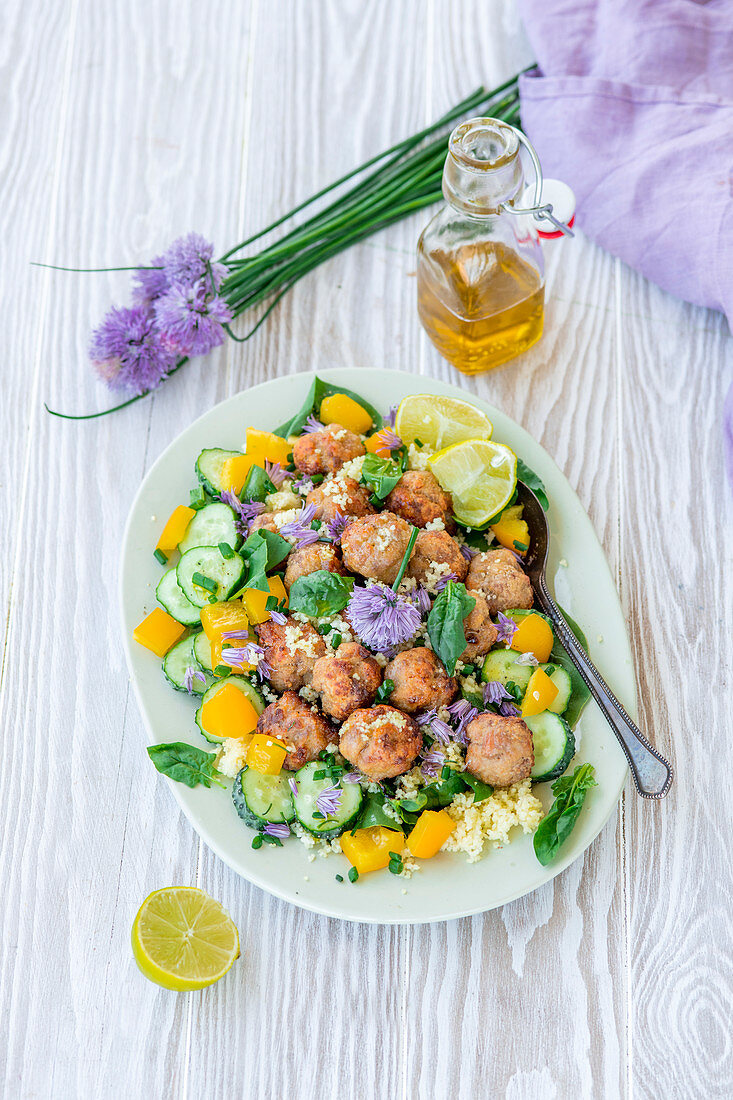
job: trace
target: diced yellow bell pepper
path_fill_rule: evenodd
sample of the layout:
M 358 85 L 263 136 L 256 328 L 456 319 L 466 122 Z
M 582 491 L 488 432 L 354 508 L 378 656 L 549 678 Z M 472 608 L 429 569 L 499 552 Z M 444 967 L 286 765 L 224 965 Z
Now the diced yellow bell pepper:
M 554 637 L 552 629 L 545 619 L 539 614 L 530 614 L 520 620 L 511 642 L 510 648 L 519 652 L 530 652 L 535 656 L 539 663 L 547 663 L 554 643 Z
M 408 847 L 413 856 L 420 858 L 431 858 L 437 853 L 456 827 L 456 822 L 452 820 L 445 810 L 434 811 L 425 810 L 420 815 L 407 841 Z
M 184 634 L 186 627 L 178 622 L 160 608 L 155 608 L 133 631 L 133 639 L 162 658 Z
M 347 395 L 341 394 L 333 394 L 323 399 L 320 407 L 319 418 L 323 424 L 336 423 L 358 434 L 364 434 L 372 427 L 373 419 L 363 406 Z
M 165 525 L 155 548 L 167 554 L 172 553 L 183 538 L 190 522 L 195 514 L 195 510 L 189 507 L 181 505 L 174 510 Z
M 359 874 L 388 867 L 391 851 L 401 855 L 405 844 L 405 838 L 401 832 L 380 826 L 358 829 L 353 835 L 348 831 L 341 835 L 341 848 L 349 861 Z
M 536 668 L 531 676 L 521 705 L 521 717 L 536 715 L 548 709 L 558 694 L 558 689 L 549 676 L 540 668 Z
M 265 734 L 255 734 L 249 746 L 246 759 L 247 766 L 263 774 L 274 775 L 280 772 L 287 753 L 285 746 L 280 742 Z
M 205 731 L 215 738 L 248 738 L 257 727 L 258 714 L 250 700 L 233 684 L 225 683 L 207 702 L 202 705 L 200 721 Z
M 288 594 L 281 577 L 277 574 L 268 578 L 269 593 L 261 590 L 251 588 L 244 591 L 241 598 L 251 624 L 259 624 L 272 618 L 270 612 L 265 606 L 269 595 L 274 596 L 279 603 L 284 600 L 286 607 L 288 602 Z
M 522 555 L 526 554 L 530 541 L 528 524 L 521 518 L 523 505 L 514 505 L 504 510 L 495 524 L 490 525 L 490 529 L 494 534 L 497 540 L 501 545 Z
M 235 631 L 247 631 L 247 638 L 226 640 L 226 644 L 232 647 L 239 648 L 246 645 L 248 641 L 257 641 L 250 629 L 250 623 L 246 610 L 240 601 L 235 600 L 206 605 L 201 611 L 200 616 L 204 631 L 211 644 L 211 652 L 212 666 L 215 670 L 222 661 L 222 651 L 224 644 L 224 633 Z M 229 666 L 236 672 L 250 672 L 254 666 L 247 664 L 239 666 Z
M 265 460 L 285 466 L 288 461 L 288 457 L 292 451 L 292 446 L 286 439 L 269 432 L 265 432 L 249 427 L 246 434 L 246 454 L 252 456 L 259 465 L 264 465 Z
M 251 468 L 256 465 L 264 466 L 264 460 L 260 460 L 256 455 L 245 454 L 231 457 L 223 463 L 221 476 L 224 489 L 232 491 L 237 494 L 241 492 Z
M 381 457 L 385 457 L 389 458 L 391 455 L 391 450 L 388 445 L 384 442 L 384 438 L 381 431 L 377 431 L 367 438 L 364 444 L 367 452 L 375 454 Z

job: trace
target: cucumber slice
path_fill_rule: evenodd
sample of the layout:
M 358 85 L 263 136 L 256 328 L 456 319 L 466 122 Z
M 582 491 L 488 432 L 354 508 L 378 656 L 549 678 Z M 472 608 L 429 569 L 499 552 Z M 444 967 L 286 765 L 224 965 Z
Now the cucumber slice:
M 568 706 L 573 689 L 571 676 L 563 667 L 550 663 L 539 666 L 549 677 L 558 689 L 558 693 L 553 702 L 547 709 L 556 714 L 562 714 Z
M 524 721 L 532 732 L 535 760 L 530 777 L 536 782 L 543 782 L 556 779 L 566 771 L 575 753 L 575 738 L 570 726 L 562 717 L 549 711 L 545 711 L 537 715 L 525 718 Z
M 285 774 L 271 775 L 264 775 L 250 768 L 245 768 L 236 776 L 231 793 L 238 816 L 251 828 L 259 829 L 263 824 L 290 822 L 295 814 L 288 779 Z
M 194 636 L 193 653 L 194 661 L 198 668 L 205 672 L 213 673 L 211 654 L 211 645 L 204 631 L 202 631 Z
M 190 522 L 185 535 L 178 546 L 182 555 L 193 548 L 204 546 L 217 546 L 221 543 L 228 543 L 235 551 L 242 542 L 236 528 L 236 515 L 228 505 L 221 503 L 211 503 L 198 510 Z
M 200 608 L 194 605 L 183 593 L 177 580 L 176 568 L 174 566 L 165 572 L 156 589 L 156 598 L 162 606 L 175 620 L 184 625 L 201 627 Z
M 262 714 L 265 708 L 265 701 L 263 697 L 250 681 L 243 677 L 237 676 L 227 676 L 212 685 L 202 697 L 201 704 L 196 713 L 195 719 L 201 733 L 210 743 L 221 743 L 224 739 L 213 735 L 205 731 L 201 722 L 201 714 L 203 706 L 226 684 L 232 684 L 246 696 L 258 714 Z
M 225 601 L 241 582 L 244 576 L 245 565 L 241 555 L 234 553 L 231 558 L 225 558 L 217 546 L 202 546 L 187 551 L 182 557 L 176 568 L 177 581 L 183 593 L 190 602 L 200 608 L 210 602 L 212 595 L 219 601 Z M 193 577 L 198 573 L 216 583 L 216 591 L 211 591 L 195 583 Z
M 196 668 L 196 664 L 193 651 L 196 635 L 192 635 L 178 642 L 165 656 L 162 663 L 163 673 L 168 682 L 177 690 L 183 692 L 188 692 L 185 682 L 186 672 L 189 668 L 193 668 L 198 674 L 192 681 L 192 695 L 203 695 L 214 682 L 213 676 Z
M 317 780 L 314 775 L 325 770 L 329 765 L 316 760 L 305 765 L 294 774 L 299 791 L 293 798 L 295 815 L 302 826 L 314 835 L 327 839 L 331 839 L 341 834 L 356 818 L 361 806 L 363 795 L 359 784 L 344 784 L 327 776 Z M 336 811 L 324 819 L 313 815 L 318 812 L 317 799 L 325 789 L 330 787 L 336 782 L 341 791 L 340 803 Z
M 531 676 L 534 669 L 532 665 L 517 664 L 517 658 L 520 654 L 512 650 L 502 648 L 492 650 L 487 654 L 482 671 L 482 678 L 483 682 L 498 681 L 505 686 L 510 682 L 514 682 L 522 692 L 526 691 Z
M 222 477 L 224 463 L 230 458 L 240 455 L 242 452 L 217 448 L 210 448 L 202 451 L 197 458 L 195 465 L 195 471 L 199 481 L 206 491 L 213 496 L 218 496 L 225 488 Z

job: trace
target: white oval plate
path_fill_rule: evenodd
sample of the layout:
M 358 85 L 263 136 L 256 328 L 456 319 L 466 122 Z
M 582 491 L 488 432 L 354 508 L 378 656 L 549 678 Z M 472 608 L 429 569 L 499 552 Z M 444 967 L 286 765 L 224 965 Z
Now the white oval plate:
M 521 897 L 556 876 L 587 848 L 614 811 L 628 773 L 624 755 L 595 704 L 590 702 L 578 725 L 580 746 L 574 763 L 592 761 L 599 785 L 590 792 L 574 832 L 551 867 L 541 867 L 534 855 L 531 837 L 518 833 L 505 848 L 488 850 L 480 863 L 468 864 L 464 856 L 443 853 L 425 862 L 409 881 L 385 872 L 365 875 L 354 885 L 334 879 L 337 872 L 346 876 L 349 864 L 341 854 L 310 861 L 304 845 L 293 839 L 280 848 L 251 849 L 252 833 L 237 819 L 228 790 L 187 787 L 167 780 L 182 809 L 202 839 L 233 869 L 258 886 L 294 904 L 332 917 L 376 923 L 415 923 L 450 919 L 488 910 Z M 121 601 L 124 644 L 131 677 L 152 744 L 180 740 L 210 748 L 198 735 L 194 722 L 195 701 L 173 691 L 163 678 L 158 658 L 131 640 L 134 627 L 156 606 L 155 588 L 162 572 L 152 553 L 163 523 L 176 504 L 187 503 L 195 482 L 194 461 L 204 447 L 242 448 L 247 425 L 269 430 L 299 408 L 314 375 L 307 373 L 271 380 L 228 399 L 201 416 L 166 449 L 147 474 L 133 503 L 123 541 L 121 564 Z M 551 544 L 548 578 L 561 605 L 578 621 L 590 640 L 591 653 L 615 693 L 634 715 L 635 689 L 631 654 L 620 604 L 604 554 L 587 515 L 560 470 L 537 442 L 502 412 L 454 387 L 397 371 L 336 369 L 319 372 L 320 376 L 361 393 L 383 412 L 408 393 L 423 392 L 468 397 L 487 412 L 494 425 L 494 438 L 511 446 L 544 480 L 550 501 Z M 548 785 L 537 788 L 547 806 L 552 798 Z M 602 635 L 603 646 L 593 643 Z

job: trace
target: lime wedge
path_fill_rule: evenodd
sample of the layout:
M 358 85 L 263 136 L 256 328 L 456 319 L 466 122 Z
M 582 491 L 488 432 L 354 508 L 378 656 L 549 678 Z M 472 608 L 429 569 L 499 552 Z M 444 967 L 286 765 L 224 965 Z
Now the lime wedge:
M 142 904 L 132 927 L 132 946 L 135 959 L 145 977 L 165 988 L 180 991 L 196 990 L 212 984 L 228 972 L 240 954 L 238 932 L 233 922 L 221 905 L 202 890 L 192 887 L 167 887 L 151 893 Z
M 428 394 L 418 394 L 405 397 L 397 409 L 395 431 L 405 443 L 409 444 L 416 439 L 432 450 L 436 451 L 468 439 L 490 439 L 494 427 L 486 414 L 468 402 L 453 398 Z
M 484 526 L 504 509 L 514 494 L 517 479 L 516 475 L 517 457 L 507 446 L 486 440 L 470 439 L 445 448 L 430 458 L 429 467 L 443 488 L 452 494 L 454 511 L 457 519 L 466 526 L 477 527 Z

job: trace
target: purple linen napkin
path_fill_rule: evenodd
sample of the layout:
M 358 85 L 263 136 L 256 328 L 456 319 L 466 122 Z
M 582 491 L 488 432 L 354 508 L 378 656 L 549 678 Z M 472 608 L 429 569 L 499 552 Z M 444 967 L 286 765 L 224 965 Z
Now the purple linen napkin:
M 525 26 L 540 67 L 520 82 L 523 126 L 536 147 L 547 174 L 566 180 L 577 194 L 577 223 L 588 236 L 668 291 L 691 302 L 724 311 L 733 329 L 733 4 L 725 0 L 698 3 L 693 0 L 519 0 Z M 724 418 L 727 471 L 733 484 L 733 387 L 727 397 Z

